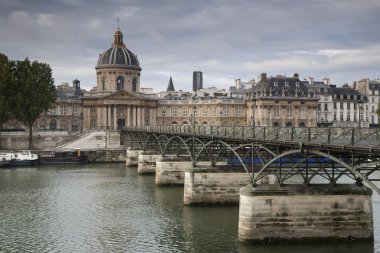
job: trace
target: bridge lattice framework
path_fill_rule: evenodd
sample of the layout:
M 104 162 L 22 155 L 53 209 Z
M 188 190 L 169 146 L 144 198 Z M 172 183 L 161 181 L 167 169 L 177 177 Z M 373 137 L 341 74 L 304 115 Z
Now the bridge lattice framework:
M 346 183 L 351 181 L 362 185 L 363 181 L 380 195 L 380 189 L 375 183 L 380 180 L 380 128 L 327 128 L 315 127 L 311 128 L 251 127 L 197 126 L 161 126 L 129 127 L 121 130 L 121 137 L 125 143 L 129 143 L 131 147 L 155 152 L 164 155 L 173 154 L 190 159 L 195 167 L 198 161 L 209 161 L 212 167 L 219 161 L 226 161 L 244 168 L 253 185 L 269 174 L 275 175 L 279 184 L 294 183 L 327 183 L 331 184 Z

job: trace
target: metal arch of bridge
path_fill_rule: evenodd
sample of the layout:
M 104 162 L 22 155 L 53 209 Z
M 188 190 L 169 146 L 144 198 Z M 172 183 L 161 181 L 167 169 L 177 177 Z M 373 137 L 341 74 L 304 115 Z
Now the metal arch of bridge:
M 254 170 L 255 164 L 254 157 L 257 157 L 260 165 L 264 166 L 269 160 L 268 157 L 275 157 L 275 153 L 269 149 L 261 145 L 253 143 L 248 143 L 239 145 L 235 147 L 223 141 L 214 140 L 207 143 L 200 149 L 198 153 L 195 157 L 195 163 L 198 159 L 203 150 L 208 150 L 207 148 L 212 147 L 209 150 L 214 150 L 219 144 L 224 148 L 218 148 L 215 156 L 213 156 L 213 152 L 207 152 L 212 155 L 210 157 L 211 161 L 211 165 L 214 166 L 225 150 L 230 151 L 239 162 L 249 176 L 253 184 L 254 176 Z M 248 159 L 247 163 L 243 162 Z
M 253 180 L 253 184 L 267 175 L 275 175 L 279 183 L 282 184 L 291 178 L 296 175 L 301 176 L 305 183 L 310 184 L 312 180 L 319 176 L 328 181 L 332 184 L 336 184 L 338 180 L 345 176 L 359 183 L 364 182 L 379 194 L 380 194 L 380 189 L 372 182 L 378 180 L 369 178 L 374 172 L 379 171 L 380 164 L 380 160 L 367 162 L 352 166 L 339 158 L 317 150 L 311 150 L 298 149 L 294 150 L 286 151 L 276 156 L 265 165 L 256 175 Z M 351 164 L 355 164 L 355 158 L 352 156 Z M 317 166 L 313 166 L 314 162 L 318 162 Z
M 375 175 L 380 169 L 380 148 L 379 129 L 329 128 L 285 128 L 255 127 L 212 127 L 196 126 L 190 127 L 164 126 L 159 127 L 136 127 L 123 130 L 131 135 L 136 132 L 169 136 L 181 136 L 187 147 L 187 154 L 193 147 L 198 152 L 194 152 L 195 160 L 200 159 L 205 150 L 211 150 L 215 158 L 215 150 L 201 147 L 207 144 L 211 147 L 217 143 L 225 142 L 224 149 L 229 150 L 230 153 L 239 146 L 251 145 L 260 143 L 263 147 L 276 148 L 277 156 L 264 164 L 256 177 L 250 176 L 255 183 L 269 171 L 276 172 L 280 184 L 288 180 L 301 177 L 305 183 L 311 183 L 320 177 L 329 183 L 334 184 L 344 176 L 358 182 L 364 181 L 374 190 L 380 194 L 380 189 L 372 182 L 380 180 L 380 175 Z M 250 172 L 238 152 L 233 154 L 240 162 L 246 171 Z M 219 153 L 216 157 L 229 153 L 219 148 Z M 200 144 L 194 145 L 190 144 L 193 139 L 198 139 Z M 309 162 L 313 159 L 319 164 Z

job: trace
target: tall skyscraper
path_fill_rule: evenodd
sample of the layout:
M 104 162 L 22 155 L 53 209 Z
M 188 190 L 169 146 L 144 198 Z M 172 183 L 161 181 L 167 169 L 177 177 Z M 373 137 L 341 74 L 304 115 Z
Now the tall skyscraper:
M 193 91 L 197 91 L 198 90 L 203 89 L 203 79 L 202 72 L 200 71 L 194 71 L 193 74 Z

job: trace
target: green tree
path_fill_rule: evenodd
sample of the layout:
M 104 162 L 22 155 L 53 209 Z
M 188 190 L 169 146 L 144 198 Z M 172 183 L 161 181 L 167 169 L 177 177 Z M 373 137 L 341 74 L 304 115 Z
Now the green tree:
M 10 64 L 7 56 L 1 53 L 0 54 L 0 150 L 1 148 L 1 132 L 3 124 L 8 121 L 9 118 L 11 117 L 10 102 L 9 90 L 11 85 L 11 77 Z
M 49 65 L 45 63 L 40 63 L 36 61 L 30 62 L 27 58 L 26 60 L 13 62 L 12 71 L 14 79 L 14 86 L 13 91 L 14 103 L 12 107 L 14 116 L 29 128 L 29 148 L 32 149 L 33 147 L 32 133 L 33 125 L 40 115 L 42 113 L 47 111 L 55 101 L 56 95 L 56 90 L 54 84 L 54 80 L 52 77 L 52 71 Z
M 376 111 L 376 112 L 380 117 L 380 103 L 379 101 L 378 107 Z

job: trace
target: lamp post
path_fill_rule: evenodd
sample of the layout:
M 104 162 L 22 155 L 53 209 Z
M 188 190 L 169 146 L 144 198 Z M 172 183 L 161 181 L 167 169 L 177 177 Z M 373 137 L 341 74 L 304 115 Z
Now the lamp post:
M 83 128 L 83 112 L 80 113 L 81 126 L 79 127 L 81 127 L 80 130 L 82 134 Z
M 195 167 L 195 118 L 196 108 L 197 110 L 196 106 L 193 106 L 193 119 L 192 117 L 193 130 L 192 147 L 192 166 Z

